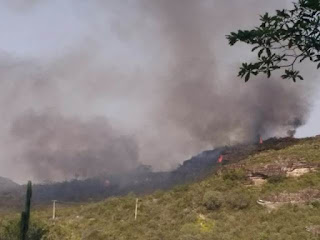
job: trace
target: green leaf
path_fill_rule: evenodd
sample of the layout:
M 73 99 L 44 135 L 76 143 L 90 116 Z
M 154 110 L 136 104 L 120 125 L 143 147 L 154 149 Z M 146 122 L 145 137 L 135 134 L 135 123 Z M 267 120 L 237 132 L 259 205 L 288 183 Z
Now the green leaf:
M 253 52 L 261 46 L 257 46 L 253 48 L 252 51 Z
M 304 79 L 301 75 L 297 75 L 297 76 L 300 80 L 304 80 Z
M 270 77 L 273 71 L 280 69 L 285 69 L 285 74 L 281 77 L 291 79 L 295 82 L 298 79 L 304 80 L 297 70 L 295 70 L 295 66 L 304 60 L 308 60 L 319 63 L 316 69 L 320 69 L 320 0 L 297 0 L 294 4 L 294 9 L 276 10 L 276 14 L 271 15 L 267 13 L 260 17 L 261 24 L 251 30 L 239 30 L 235 33 L 233 32 L 227 37 L 231 45 L 237 42 L 243 42 L 252 46 L 252 52 L 258 50 L 258 61 L 254 63 L 243 65 L 238 76 L 244 77 L 247 82 L 251 74 L 255 75 L 263 73 Z
M 245 77 L 245 82 L 247 82 L 250 78 L 250 72 L 248 72 Z
M 259 51 L 258 56 L 260 58 L 264 51 L 264 48 L 263 48 Z
M 271 56 L 271 52 L 270 48 L 267 48 L 266 51 L 269 58 Z

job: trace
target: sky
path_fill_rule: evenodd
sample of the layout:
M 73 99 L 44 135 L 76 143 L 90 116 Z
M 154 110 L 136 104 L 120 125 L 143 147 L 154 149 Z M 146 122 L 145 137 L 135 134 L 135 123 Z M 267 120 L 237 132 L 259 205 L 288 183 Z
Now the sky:
M 78 173 L 84 177 L 100 174 L 98 170 L 109 171 L 126 171 L 140 163 L 152 165 L 155 170 L 165 170 L 174 168 L 184 160 L 203 150 L 223 144 L 239 142 L 240 130 L 231 126 L 240 123 L 229 121 L 223 134 L 217 129 L 212 130 L 212 136 L 205 135 L 213 124 L 222 124 L 219 118 L 211 114 L 230 117 L 230 113 L 220 109 L 209 114 L 210 105 L 202 102 L 219 101 L 223 104 L 226 98 L 215 98 L 210 95 L 222 95 L 222 91 L 233 93 L 243 84 L 236 76 L 239 63 L 252 58 L 246 46 L 230 48 L 224 36 L 231 31 L 255 25 L 258 21 L 258 14 L 291 5 L 285 0 L 245 0 L 240 3 L 234 0 L 202 0 L 197 4 L 189 0 L 181 7 L 182 0 L 166 1 L 125 0 L 121 1 L 83 0 L 0 0 L 0 124 L 0 133 L 3 137 L 0 141 L 0 176 L 9 177 L 19 182 L 31 179 L 38 181 L 67 179 Z M 299 88 L 304 90 L 299 99 L 307 99 L 308 110 L 300 112 L 308 116 L 304 125 L 297 130 L 296 138 L 320 134 L 320 97 L 318 93 L 317 72 L 311 70 L 305 82 L 284 84 L 296 94 Z M 210 86 L 210 78 L 214 78 L 214 93 L 200 93 L 194 99 L 187 88 L 178 86 L 182 81 L 172 81 L 173 78 L 184 78 L 191 75 L 205 78 L 202 91 Z M 277 121 L 267 137 L 273 132 L 283 136 Z M 295 115 L 287 109 L 281 117 Z M 214 72 L 210 71 L 211 61 L 214 62 Z M 104 156 L 111 157 L 106 166 Z M 259 83 L 248 83 L 254 89 Z M 185 76 L 181 73 L 187 69 L 189 75 Z M 185 59 L 192 62 L 189 69 Z M 243 110 L 252 113 L 252 107 Z M 297 106 L 290 103 L 284 106 L 293 107 Z M 179 97 L 182 91 L 187 98 Z M 245 101 L 239 96 L 239 103 Z M 245 10 L 248 5 L 251 11 Z M 235 103 L 228 103 L 230 107 Z M 240 118 L 241 114 L 234 114 Z M 270 124 L 277 120 L 272 119 Z

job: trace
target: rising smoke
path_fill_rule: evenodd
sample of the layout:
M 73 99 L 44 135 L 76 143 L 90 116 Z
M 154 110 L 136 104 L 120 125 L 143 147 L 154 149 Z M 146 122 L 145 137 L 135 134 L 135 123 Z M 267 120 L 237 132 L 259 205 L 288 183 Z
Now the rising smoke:
M 23 160 L 26 165 L 31 167 L 37 179 L 53 179 L 57 178 L 62 179 L 73 173 L 77 177 L 83 177 L 96 176 L 103 173 L 122 173 L 133 169 L 137 167 L 138 155 L 138 146 L 133 138 L 126 136 L 121 136 L 119 132 L 115 131 L 105 118 L 101 117 L 86 122 L 76 118 L 66 118 L 56 113 L 47 112 L 39 114 L 32 112 L 28 112 L 21 116 L 13 122 L 11 132 L 15 142 L 20 142 L 23 150 Z
M 0 74 L 1 95 L 0 100 L 3 125 L 1 129 L 2 136 L 6 136 L 1 143 L 1 174 L 18 179 L 32 178 L 38 180 L 60 180 L 74 176 L 89 177 L 105 172 L 122 172 L 135 168 L 139 163 L 150 164 L 156 169 L 168 169 L 202 150 L 223 145 L 252 141 L 259 133 L 265 138 L 276 136 L 294 135 L 295 130 L 306 122 L 310 110 L 311 92 L 311 78 L 308 82 L 294 84 L 275 76 L 271 79 L 260 78 L 251 80 L 247 85 L 236 77 L 238 63 L 246 59 L 248 48 L 228 48 L 225 35 L 238 28 L 250 27 L 257 22 L 259 13 L 285 7 L 285 1 L 227 0 L 168 0 L 102 1 L 98 0 L 82 3 L 71 1 L 67 6 L 73 10 L 76 27 L 81 26 L 81 38 L 75 34 L 73 47 L 63 47 L 56 53 L 22 62 L 2 55 Z M 27 12 L 59 8 L 59 4 L 51 6 L 49 1 L 34 10 L 38 4 L 36 0 Z M 15 1 L 15 6 L 7 9 L 18 16 L 23 14 Z M 66 31 L 73 31 L 73 26 Z

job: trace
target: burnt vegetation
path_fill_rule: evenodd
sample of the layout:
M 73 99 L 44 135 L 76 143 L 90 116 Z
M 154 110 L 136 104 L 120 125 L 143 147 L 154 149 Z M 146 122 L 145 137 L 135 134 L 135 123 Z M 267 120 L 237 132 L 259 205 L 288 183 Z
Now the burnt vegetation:
M 129 193 L 142 194 L 147 194 L 159 190 L 169 189 L 177 185 L 185 184 L 203 179 L 213 172 L 217 171 L 222 166 L 239 162 L 252 154 L 263 151 L 270 150 L 279 150 L 286 146 L 296 144 L 299 140 L 292 138 L 277 139 L 275 138 L 264 141 L 264 144 L 254 144 L 230 146 L 221 147 L 213 150 L 205 151 L 187 160 L 175 170 L 168 172 L 153 172 L 151 167 L 143 165 L 132 171 L 122 174 L 105 174 L 97 177 L 85 179 L 75 179 L 68 181 L 43 184 L 34 184 L 33 189 L 33 201 L 38 204 L 50 203 L 52 199 L 67 203 L 74 202 L 97 201 L 108 197 L 117 196 L 123 196 Z M 20 207 L 20 203 L 23 196 L 23 186 L 19 186 L 17 183 L 11 188 L 4 191 L 0 191 L 0 197 L 4 202 L 3 207 L 13 206 Z M 217 161 L 220 155 L 224 156 L 222 164 Z

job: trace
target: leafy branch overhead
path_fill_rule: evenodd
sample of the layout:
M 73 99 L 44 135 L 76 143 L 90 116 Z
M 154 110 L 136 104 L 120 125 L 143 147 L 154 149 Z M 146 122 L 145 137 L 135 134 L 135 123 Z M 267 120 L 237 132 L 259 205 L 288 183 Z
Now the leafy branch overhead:
M 299 2 L 294 4 L 294 8 L 290 10 L 277 10 L 275 15 L 270 15 L 267 13 L 261 17 L 261 25 L 251 30 L 241 30 L 231 33 L 227 37 L 231 46 L 238 42 L 242 42 L 253 45 L 252 51 L 257 53 L 257 61 L 252 63 L 243 63 L 239 72 L 240 77 L 248 81 L 252 75 L 257 75 L 261 73 L 266 74 L 269 78 L 274 70 L 283 70 L 282 79 L 291 79 L 295 82 L 297 79 L 304 80 L 300 73 L 296 68 L 296 65 L 306 60 L 316 63 L 319 70 L 320 66 L 320 0 L 299 0 Z

